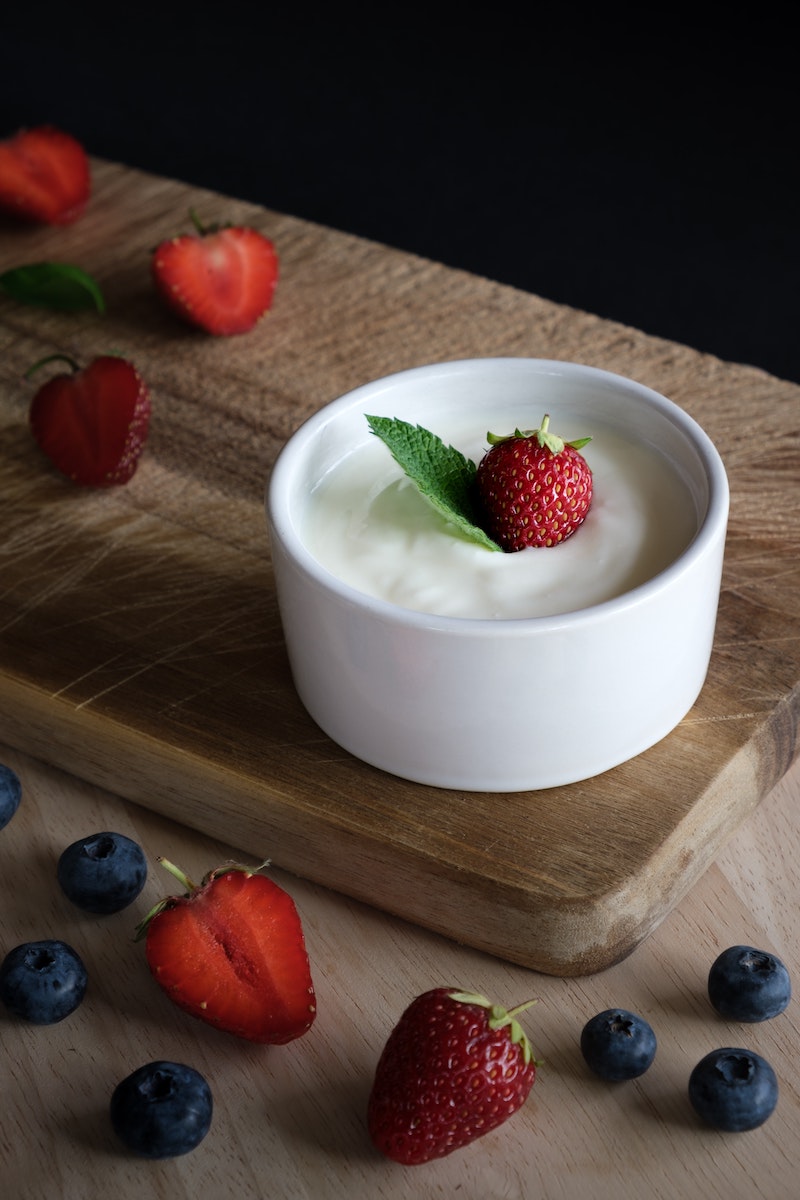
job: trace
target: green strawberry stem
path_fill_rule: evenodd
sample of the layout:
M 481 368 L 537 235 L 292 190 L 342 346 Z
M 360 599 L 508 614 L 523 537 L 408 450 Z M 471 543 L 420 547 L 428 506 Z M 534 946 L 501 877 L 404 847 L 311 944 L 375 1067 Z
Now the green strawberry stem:
M 71 357 L 62 353 L 54 353 L 39 360 L 30 367 L 24 374 L 24 378 L 28 379 L 42 367 L 53 362 L 63 362 L 69 365 L 73 372 L 77 372 L 81 369 L 79 364 Z
M 209 235 L 215 234 L 223 230 L 231 228 L 231 222 L 215 222 L 207 223 L 201 220 L 197 212 L 194 208 L 190 208 L 189 215 L 192 223 L 197 233 L 201 237 L 205 237 Z
M 75 374 L 82 369 L 81 364 L 70 356 L 64 353 L 56 352 L 39 360 L 30 367 L 24 374 L 24 378 L 28 379 L 42 367 L 53 362 L 62 362 L 67 364 Z M 124 358 L 123 352 L 113 349 L 105 352 L 107 356 L 111 357 Z
M 536 437 L 540 446 L 548 448 L 554 454 L 560 454 L 566 445 L 579 450 L 591 441 L 591 437 L 586 437 L 567 442 L 562 438 L 549 431 L 550 415 L 545 413 L 539 429 L 521 431 L 517 428 L 512 435 L 498 435 L 488 432 L 487 439 L 492 446 L 497 445 L 516 438 L 525 438 Z
M 204 886 L 212 881 L 217 875 L 232 871 L 239 871 L 249 875 L 270 866 L 270 859 L 265 859 L 255 868 L 249 867 L 243 864 L 229 863 L 207 873 L 204 877 L 201 885 L 195 884 L 184 871 L 163 856 L 159 856 L 157 860 L 182 886 L 186 897 L 190 896 L 192 892 L 198 890 L 198 886 Z M 145 936 L 149 925 L 155 916 L 174 903 L 174 897 L 165 897 L 157 902 L 136 927 L 134 940 L 139 941 Z
M 168 872 L 174 876 L 183 887 L 187 894 L 196 889 L 197 885 L 178 867 L 164 857 L 158 857 L 159 864 L 165 868 Z
M 140 941 L 146 936 L 149 926 L 154 918 L 172 903 L 171 897 L 164 897 L 153 906 L 142 920 L 135 926 L 134 941 Z M 179 868 L 163 857 L 159 857 L 157 861 L 176 878 L 183 888 L 187 897 L 198 886 Z
M 189 211 L 189 215 L 193 225 L 200 236 L 205 236 L 209 231 L 209 227 L 202 222 L 197 212 L 193 207 Z
M 532 1051 L 528 1039 L 517 1019 L 518 1015 L 535 1005 L 538 1001 L 533 998 L 510 1010 L 495 1004 L 482 994 L 463 992 L 453 992 L 449 993 L 450 999 L 462 1003 L 475 1005 L 489 1010 L 488 1025 L 494 1032 L 508 1027 L 510 1041 L 521 1048 L 525 1065 L 532 1061 Z M 533 1059 L 535 1066 L 541 1066 L 540 1060 Z

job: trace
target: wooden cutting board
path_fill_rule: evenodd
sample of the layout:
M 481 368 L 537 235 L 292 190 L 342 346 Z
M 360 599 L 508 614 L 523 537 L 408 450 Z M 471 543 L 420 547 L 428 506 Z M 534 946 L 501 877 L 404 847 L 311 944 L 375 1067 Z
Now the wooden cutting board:
M 0 299 L 0 740 L 242 849 L 250 861 L 264 859 L 467 944 L 546 973 L 567 976 L 598 971 L 631 952 L 693 884 L 731 833 L 787 770 L 798 748 L 800 388 L 773 377 L 404 253 L 189 186 L 95 161 L 93 198 L 87 214 L 72 228 L 40 230 L 0 223 L 0 269 L 49 259 L 79 264 L 96 277 L 107 296 L 108 313 L 56 314 Z M 451 792 L 406 783 L 361 764 L 329 741 L 307 717 L 292 689 L 276 606 L 262 502 L 271 464 L 286 438 L 307 416 L 342 392 L 391 371 L 430 362 L 486 355 L 530 356 L 579 361 L 630 376 L 668 395 L 701 422 L 724 455 L 731 483 L 732 507 L 718 629 L 708 680 L 695 708 L 662 744 L 600 778 L 563 788 L 509 795 Z M 155 411 L 147 451 L 131 484 L 108 492 L 76 489 L 51 470 L 30 439 L 26 414 L 33 387 L 22 375 L 42 355 L 64 350 L 83 360 L 111 349 L 131 357 L 151 386 Z M 160 306 L 149 281 L 149 251 L 159 240 L 187 227 L 190 206 L 204 218 L 251 221 L 276 241 L 283 272 L 272 313 L 248 336 L 215 340 L 181 325 Z

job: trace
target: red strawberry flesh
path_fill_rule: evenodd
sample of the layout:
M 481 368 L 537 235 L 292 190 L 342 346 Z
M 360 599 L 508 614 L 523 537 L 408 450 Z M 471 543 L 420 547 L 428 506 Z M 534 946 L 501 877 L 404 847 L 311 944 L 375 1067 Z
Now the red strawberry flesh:
M 299 1037 L 310 1028 L 316 1014 L 315 997 L 300 920 L 292 898 L 265 876 L 236 869 L 216 874 L 187 897 L 174 898 L 148 922 L 146 938 L 146 959 L 157 982 L 181 1009 L 215 1027 L 254 1042 L 282 1044 Z
M 278 275 L 278 259 L 272 242 L 258 231 L 245 226 L 230 226 L 211 232 L 182 235 L 161 243 L 155 250 L 152 261 L 152 274 L 158 292 L 179 316 L 213 334 L 223 336 L 248 332 L 271 305 Z
M 89 199 L 91 184 L 89 161 L 81 144 L 70 135 L 50 126 L 40 126 L 18 132 L 15 136 L 0 143 L 0 207 L 24 219 L 54 224 L 67 224 L 76 220 L 83 212 Z

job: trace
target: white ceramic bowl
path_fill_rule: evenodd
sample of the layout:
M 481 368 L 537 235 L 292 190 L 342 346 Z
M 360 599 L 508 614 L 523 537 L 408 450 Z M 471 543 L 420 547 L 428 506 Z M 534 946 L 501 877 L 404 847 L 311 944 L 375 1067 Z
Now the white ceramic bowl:
M 333 740 L 365 762 L 408 780 L 444 788 L 501 792 L 542 789 L 587 779 L 635 756 L 665 737 L 693 706 L 707 675 L 717 611 L 728 510 L 728 484 L 721 458 L 705 432 L 677 405 L 634 381 L 587 366 L 548 360 L 496 358 L 440 363 L 404 371 L 362 386 L 322 408 L 289 439 L 274 467 L 267 489 L 267 514 L 279 606 L 295 687 L 309 714 Z M 552 426 L 578 423 L 582 432 L 621 428 L 667 457 L 687 487 L 697 515 L 696 532 L 678 558 L 652 578 L 619 596 L 564 615 L 508 619 L 432 616 L 372 597 L 339 579 L 308 551 L 303 526 L 312 489 L 350 450 L 372 438 L 364 414 L 400 418 L 437 432 L 454 410 L 474 418 L 479 430 L 496 429 L 493 410 L 519 406 L 520 420 L 535 427 L 544 412 L 553 414 Z

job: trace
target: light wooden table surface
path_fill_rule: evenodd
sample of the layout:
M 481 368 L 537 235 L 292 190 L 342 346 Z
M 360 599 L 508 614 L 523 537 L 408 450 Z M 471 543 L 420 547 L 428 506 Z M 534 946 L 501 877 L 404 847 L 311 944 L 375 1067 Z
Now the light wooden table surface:
M 0 1013 L 0 1176 L 4 1196 L 74 1200 L 208 1197 L 395 1200 L 446 1196 L 470 1200 L 606 1200 L 673 1200 L 677 1197 L 796 1200 L 800 1137 L 796 1001 L 779 1017 L 756 1027 L 727 1023 L 715 1015 L 704 992 L 707 970 L 719 950 L 740 941 L 775 950 L 797 979 L 800 968 L 800 764 L 795 764 L 677 908 L 628 959 L 595 976 L 562 980 L 506 964 L 282 872 L 274 876 L 294 897 L 304 920 L 320 1011 L 309 1035 L 286 1047 L 255 1047 L 205 1027 L 175 1009 L 152 981 L 132 930 L 136 921 L 169 887 L 169 877 L 154 862 L 163 853 L 196 876 L 232 855 L 229 848 L 12 750 L 0 747 L 0 760 L 17 770 L 25 790 L 19 811 L 0 836 L 0 927 L 4 952 L 20 941 L 57 935 L 74 945 L 87 962 L 91 985 L 82 1007 L 56 1027 L 29 1027 Z M 524 1110 L 482 1141 L 434 1164 L 406 1169 L 381 1158 L 371 1147 L 365 1129 L 365 1104 L 375 1062 L 395 1017 L 415 994 L 440 983 L 476 988 L 511 1004 L 535 995 L 540 1000 L 525 1021 L 543 1066 Z M 131 1158 L 117 1142 L 108 1121 L 108 1100 L 117 1081 L 141 1064 L 159 1056 L 185 1061 L 207 1075 L 216 1101 L 211 1131 L 197 1150 L 179 1159 L 153 1163 Z M 708 1050 L 725 1044 L 751 1047 L 772 1062 L 782 1087 L 778 1107 L 764 1127 L 746 1134 L 726 1135 L 701 1126 L 687 1103 L 689 1070 Z M 75 836 L 109 828 L 138 839 L 152 864 L 145 890 L 131 909 L 104 919 L 83 915 L 61 895 L 54 873 L 58 854 Z M 631 1007 L 649 1019 L 660 1041 L 656 1061 L 642 1079 L 613 1087 L 589 1076 L 578 1050 L 583 1021 L 610 1004 Z

